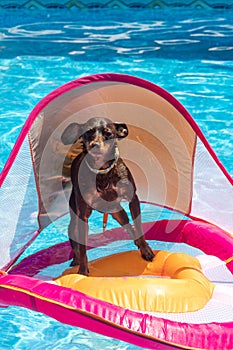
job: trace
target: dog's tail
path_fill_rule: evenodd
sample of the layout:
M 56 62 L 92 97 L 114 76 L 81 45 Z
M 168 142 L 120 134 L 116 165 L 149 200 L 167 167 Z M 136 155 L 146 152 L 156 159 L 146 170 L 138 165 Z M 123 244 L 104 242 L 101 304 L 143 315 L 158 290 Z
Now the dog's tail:
M 103 233 L 106 229 L 108 218 L 108 213 L 104 213 L 103 218 Z

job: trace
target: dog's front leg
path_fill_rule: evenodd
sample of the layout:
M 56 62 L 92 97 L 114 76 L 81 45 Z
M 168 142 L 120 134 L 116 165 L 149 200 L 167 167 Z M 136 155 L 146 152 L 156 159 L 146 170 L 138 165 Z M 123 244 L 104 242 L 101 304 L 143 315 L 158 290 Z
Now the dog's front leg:
M 79 265 L 79 247 L 77 238 L 78 222 L 78 216 L 76 204 L 74 189 L 72 191 L 69 203 L 70 209 L 70 222 L 68 228 L 68 233 L 69 239 L 74 256 L 70 266 L 75 266 Z
M 152 261 L 154 257 L 154 254 L 147 242 L 146 243 L 142 227 L 141 218 L 140 203 L 138 198 L 136 194 L 135 194 L 129 204 L 129 206 L 132 218 L 134 223 L 135 233 L 134 243 L 140 250 L 141 254 L 144 259 L 148 261 Z
M 84 275 L 88 275 L 89 270 L 88 269 L 88 261 L 86 253 L 86 249 L 88 242 L 88 220 L 91 214 L 92 210 L 89 206 L 86 205 L 85 208 L 83 205 L 79 212 L 78 216 L 77 235 L 77 239 L 79 251 L 79 268 L 78 273 Z
M 74 257 L 70 265 L 71 266 L 75 266 L 79 265 L 79 268 L 78 273 L 80 274 L 87 275 L 88 273 L 88 267 L 87 269 L 88 264 L 86 254 L 86 250 L 88 230 L 88 225 L 87 221 L 80 219 L 76 214 L 72 213 L 71 214 L 71 220 L 69 226 L 68 232 L 69 236 L 69 240 L 73 251 Z
M 74 194 L 72 193 L 70 200 L 70 222 L 68 230 L 69 238 L 74 255 L 73 261 L 71 262 L 71 266 L 79 265 L 78 273 L 85 275 L 89 274 L 88 273 L 88 263 L 86 254 L 86 250 L 88 235 L 88 218 L 90 217 L 92 210 L 85 202 L 79 203 L 77 205 Z M 77 209 L 77 207 L 81 207 L 81 209 Z

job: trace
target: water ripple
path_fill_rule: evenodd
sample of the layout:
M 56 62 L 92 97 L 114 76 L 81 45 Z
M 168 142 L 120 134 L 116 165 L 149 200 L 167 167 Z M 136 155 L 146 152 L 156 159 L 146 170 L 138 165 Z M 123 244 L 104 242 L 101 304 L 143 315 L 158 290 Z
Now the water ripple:
M 0 48 L 1 56 L 5 58 L 24 55 L 32 55 L 42 56 L 47 55 L 46 45 L 50 42 L 50 56 L 57 56 L 71 53 L 72 59 L 77 59 L 79 54 L 86 55 L 91 59 L 88 50 L 92 51 L 93 58 L 99 61 L 104 60 L 108 56 L 107 61 L 114 60 L 116 55 L 143 55 L 143 58 L 150 57 L 170 58 L 179 58 L 181 50 L 183 56 L 186 60 L 190 59 L 209 58 L 217 60 L 223 51 L 225 55 L 225 59 L 232 60 L 233 26 L 230 20 L 224 17 L 218 17 L 213 20 L 210 12 L 203 20 L 201 12 L 196 12 L 194 17 L 193 12 L 185 12 L 178 21 L 174 20 L 173 14 L 166 12 L 147 12 L 148 16 L 139 21 L 135 21 L 135 12 L 129 12 L 129 16 L 125 16 L 125 20 L 119 21 L 119 15 L 115 20 L 113 11 L 113 17 L 103 11 L 102 14 L 105 18 L 104 22 L 98 18 L 93 22 L 92 18 L 82 17 L 82 12 L 77 13 L 77 18 L 75 22 L 70 20 L 65 21 L 62 17 L 57 16 L 55 21 L 50 21 L 46 18 L 25 23 L 14 25 L 6 23 L 0 30 Z M 105 52 L 104 56 L 101 52 L 102 48 Z M 97 50 L 94 56 L 92 50 Z M 230 13 L 223 13 L 230 17 Z M 19 46 L 19 40 L 23 44 Z M 37 44 L 32 46 L 33 41 Z
M 171 46 L 177 45 L 181 45 L 194 43 L 198 43 L 201 41 L 197 40 L 183 39 L 173 39 L 171 40 L 155 40 L 156 43 L 162 45 L 173 45 Z

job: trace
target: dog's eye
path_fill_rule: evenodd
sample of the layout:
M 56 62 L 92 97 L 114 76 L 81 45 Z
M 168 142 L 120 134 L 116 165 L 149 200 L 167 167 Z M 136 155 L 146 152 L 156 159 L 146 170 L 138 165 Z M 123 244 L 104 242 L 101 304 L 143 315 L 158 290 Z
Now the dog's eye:
M 104 137 L 109 138 L 113 135 L 112 134 L 111 130 L 107 129 L 104 129 L 102 133 Z
M 88 130 L 87 130 L 84 135 L 85 136 L 89 138 L 94 135 L 95 131 L 95 129 L 93 128 Z

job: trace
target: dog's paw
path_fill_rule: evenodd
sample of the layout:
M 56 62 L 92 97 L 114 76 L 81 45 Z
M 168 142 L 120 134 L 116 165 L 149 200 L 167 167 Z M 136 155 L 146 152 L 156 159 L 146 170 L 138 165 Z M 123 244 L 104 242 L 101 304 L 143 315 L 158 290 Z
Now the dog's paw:
M 147 246 L 140 248 L 141 254 L 144 260 L 145 259 L 147 261 L 153 261 L 154 257 L 155 256 L 153 252 L 149 246 L 148 244 Z
M 80 265 L 79 267 L 78 274 L 85 275 L 83 276 L 88 276 L 89 272 L 89 271 L 88 267 L 84 265 L 82 266 Z
M 77 258 L 73 258 L 73 259 L 70 264 L 71 267 L 78 266 L 79 264 L 79 262 Z
M 148 244 L 145 240 L 144 237 L 140 237 L 134 241 L 135 244 L 140 250 L 142 258 L 146 260 L 147 261 L 153 261 L 155 255 L 154 254 L 152 250 Z

